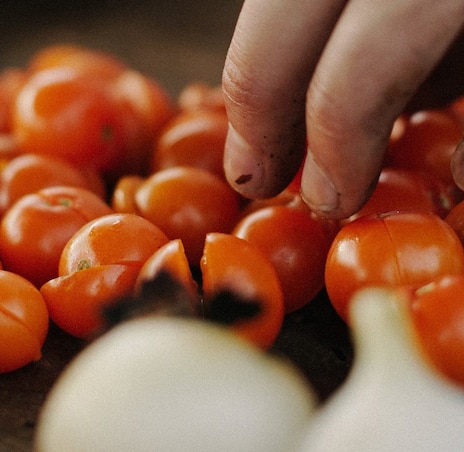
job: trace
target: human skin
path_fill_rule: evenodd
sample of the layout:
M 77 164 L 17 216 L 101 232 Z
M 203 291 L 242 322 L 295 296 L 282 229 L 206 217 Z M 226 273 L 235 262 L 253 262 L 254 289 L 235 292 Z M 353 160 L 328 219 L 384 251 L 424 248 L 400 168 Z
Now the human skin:
M 376 184 L 387 142 L 394 121 L 403 110 L 439 105 L 461 92 L 451 90 L 450 85 L 464 90 L 464 84 L 458 85 L 452 81 L 463 73 L 456 67 L 450 71 L 450 67 L 463 57 L 463 39 L 458 39 L 464 22 L 464 0 L 297 0 L 245 0 L 226 59 L 223 74 L 223 88 L 230 125 L 225 151 L 224 166 L 228 180 L 235 189 L 247 197 L 264 198 L 277 194 L 290 182 L 306 155 L 300 191 L 303 199 L 316 212 L 328 218 L 345 218 L 355 212 L 366 201 Z M 452 167 L 458 184 L 464 184 L 464 157 L 456 153 Z

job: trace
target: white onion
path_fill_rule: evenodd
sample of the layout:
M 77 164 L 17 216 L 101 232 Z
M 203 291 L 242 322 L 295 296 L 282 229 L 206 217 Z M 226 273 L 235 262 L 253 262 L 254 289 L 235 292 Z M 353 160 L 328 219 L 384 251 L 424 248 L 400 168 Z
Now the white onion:
M 190 319 L 152 317 L 129 321 L 116 327 L 91 344 L 73 360 L 52 389 L 40 414 L 35 443 L 37 452 L 118 452 L 154 451 L 223 452 L 289 452 L 295 448 L 314 410 L 315 398 L 307 383 L 293 366 L 283 360 L 264 353 L 220 327 L 201 321 Z
M 462 450 L 464 446 L 464 392 L 445 380 L 427 365 L 418 348 L 405 301 L 392 292 L 379 289 L 367 289 L 357 295 L 352 304 L 352 323 L 354 332 L 355 360 L 352 370 L 345 383 L 317 414 L 309 426 L 301 450 L 305 452 L 429 452 Z

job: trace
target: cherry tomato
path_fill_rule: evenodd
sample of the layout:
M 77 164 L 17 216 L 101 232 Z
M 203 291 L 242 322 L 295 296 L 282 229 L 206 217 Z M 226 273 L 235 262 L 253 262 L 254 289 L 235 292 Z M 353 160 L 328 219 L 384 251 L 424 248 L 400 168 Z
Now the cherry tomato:
M 376 285 L 417 287 L 426 283 L 443 274 L 458 274 L 464 272 L 464 252 L 458 237 L 449 225 L 437 215 L 417 212 L 397 212 L 384 214 L 363 216 L 343 226 L 335 238 L 328 253 L 325 274 L 326 287 L 329 298 L 339 315 L 346 321 L 349 301 L 356 290 L 368 286 Z
M 76 232 L 67 243 L 61 255 L 59 265 L 59 276 L 45 283 L 40 289 L 48 306 L 50 317 L 61 329 L 76 337 L 89 338 L 104 324 L 102 309 L 122 297 L 131 294 L 134 289 L 138 274 L 143 264 L 154 252 L 168 241 L 164 233 L 158 228 L 147 220 L 134 214 L 114 213 L 99 217 L 87 223 Z
M 302 210 L 284 206 L 273 206 L 260 209 L 248 215 L 239 222 L 231 234 L 247 240 L 255 245 L 267 256 L 274 266 L 279 276 L 283 292 L 286 312 L 292 312 L 302 307 L 314 298 L 322 289 L 324 285 L 324 271 L 327 254 L 332 242 L 333 236 L 322 220 Z
M 199 304 L 198 283 L 194 280 L 190 266 L 186 256 L 184 247 L 180 239 L 174 239 L 162 246 L 157 250 L 144 263 L 138 275 L 136 283 L 136 290 L 140 290 L 143 284 L 153 279 L 163 271 L 167 273 L 178 282 L 180 283 L 189 295 L 191 302 L 193 311 L 199 311 Z
M 90 74 L 80 72 L 67 67 L 58 67 L 33 73 L 17 95 L 12 117 L 12 132 L 16 137 L 22 153 L 32 153 L 57 157 L 68 161 L 80 167 L 91 165 L 100 170 L 112 167 L 120 158 L 124 144 L 123 128 L 120 111 L 114 97 L 105 83 Z
M 135 194 L 145 180 L 144 177 L 136 175 L 127 175 L 121 177 L 117 182 L 113 190 L 111 205 L 115 212 L 128 213 L 138 213 L 135 201 Z
M 429 359 L 438 370 L 448 378 L 460 385 L 464 385 L 464 330 L 462 326 L 464 322 L 464 275 L 448 275 L 437 278 L 425 286 L 418 289 L 414 294 L 412 300 L 412 317 L 420 339 L 420 343 Z
M 280 331 L 283 321 L 284 313 L 283 294 L 279 279 L 275 269 L 268 257 L 249 241 L 228 234 L 212 232 L 206 235 L 204 253 L 201 259 L 202 284 L 204 309 L 207 317 L 211 316 L 214 320 L 218 320 L 212 312 L 217 311 L 224 317 L 222 321 L 238 334 L 253 343 L 265 349 L 272 345 Z M 253 308 L 254 303 L 257 309 L 249 319 L 239 317 L 239 321 L 235 319 L 238 308 L 233 303 L 231 313 L 226 310 L 228 301 L 227 294 L 242 301 L 245 307 Z
M 12 108 L 17 94 L 26 80 L 26 73 L 22 68 L 10 67 L 12 68 L 3 69 L 0 75 L 0 134 L 7 134 L 11 132 L 11 124 Z
M 174 116 L 175 108 L 166 90 L 154 79 L 134 70 L 129 69 L 124 71 L 112 81 L 110 88 L 120 113 L 125 144 L 124 152 L 107 173 L 113 180 L 125 174 L 133 174 L 148 175 L 155 139 L 169 119 Z
M 100 197 L 105 198 L 105 188 L 101 177 L 91 169 L 79 169 L 67 162 L 50 156 L 29 154 L 24 154 L 13 158 L 6 163 L 0 171 L 0 215 L 4 213 L 11 205 L 24 195 L 32 193 L 47 187 L 61 185 L 73 186 L 85 188 L 96 193 Z
M 445 218 L 445 220 L 453 229 L 460 239 L 464 246 L 464 200 L 455 205 L 450 211 Z
M 59 275 L 63 276 L 95 266 L 116 264 L 136 267 L 138 271 L 146 260 L 150 257 L 152 253 L 164 244 L 168 242 L 168 238 L 162 230 L 149 221 L 137 215 L 126 213 L 114 213 L 107 215 L 101 216 L 87 223 L 75 233 L 67 243 L 60 258 L 59 269 Z
M 27 70 L 31 73 L 33 73 L 48 69 L 60 67 L 67 67 L 84 73 L 88 73 L 96 77 L 111 80 L 118 76 L 126 67 L 125 63 L 114 55 L 76 45 L 64 44 L 49 45 L 35 53 L 29 62 Z
M 440 216 L 445 216 L 454 205 L 454 201 L 451 195 L 431 176 L 427 177 L 424 173 L 415 172 L 401 168 L 386 167 L 381 171 L 377 185 L 369 199 L 363 207 L 347 220 L 350 221 L 361 216 L 380 213 L 385 213 L 391 211 L 414 211 L 435 213 Z
M 58 276 L 58 265 L 61 253 L 64 247 L 73 234 L 89 221 L 100 216 L 112 213 L 112 209 L 97 195 L 83 188 L 63 186 L 53 186 L 24 196 L 9 208 L 0 223 L 0 253 L 5 269 L 19 274 L 39 287 L 47 281 Z
M 20 368 L 33 361 L 38 361 L 41 357 L 41 350 L 47 335 L 49 324 L 49 317 L 46 305 L 42 296 L 37 288 L 23 277 L 11 272 L 0 269 L 0 373 L 9 372 Z
M 416 171 L 424 171 L 443 181 L 450 186 L 455 186 L 450 167 L 450 158 L 461 139 L 463 127 L 458 119 L 450 111 L 437 109 L 420 111 L 410 115 L 401 136 L 390 144 L 388 152 L 388 161 L 390 165 Z
M 225 113 L 225 105 L 221 86 L 211 86 L 205 83 L 199 82 L 191 82 L 184 87 L 180 93 L 177 101 L 179 108 L 183 111 L 201 109 L 206 109 Z
M 113 265 L 99 265 L 78 271 L 68 275 L 55 278 L 48 281 L 39 289 L 45 301 L 52 321 L 61 329 L 72 336 L 84 339 L 91 339 L 105 323 L 102 313 L 104 308 L 114 303 L 122 297 L 132 293 L 139 268 L 128 265 L 111 264 Z
M 185 248 L 189 261 L 193 265 L 198 265 L 202 255 L 205 236 L 209 232 L 230 232 L 235 224 L 239 215 L 239 203 L 238 196 L 226 182 L 208 171 L 192 167 L 173 167 L 155 173 L 146 179 L 136 192 L 135 197 L 136 206 L 140 214 L 162 229 L 170 239 L 181 239 Z
M 223 154 L 228 127 L 227 117 L 224 113 L 203 109 L 185 111 L 177 115 L 168 123 L 159 136 L 155 145 L 152 161 L 152 170 L 156 171 L 175 166 L 193 166 L 207 170 L 220 177 L 224 178 L 223 161 Z

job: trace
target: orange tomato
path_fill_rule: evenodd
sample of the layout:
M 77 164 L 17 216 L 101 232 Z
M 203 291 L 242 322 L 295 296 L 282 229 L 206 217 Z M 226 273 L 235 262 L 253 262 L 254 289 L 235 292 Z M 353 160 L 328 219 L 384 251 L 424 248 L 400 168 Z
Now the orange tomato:
M 58 265 L 63 248 L 72 235 L 89 221 L 100 216 L 112 213 L 112 209 L 97 195 L 83 188 L 64 186 L 53 186 L 22 197 L 8 209 L 0 224 L 0 253 L 5 269 L 16 273 L 26 278 L 38 287 L 49 280 L 58 276 Z
M 209 232 L 231 232 L 239 215 L 239 197 L 226 182 L 208 171 L 192 167 L 172 167 L 155 173 L 148 177 L 135 193 L 135 202 L 139 214 L 161 228 L 170 239 L 181 239 L 185 248 L 189 261 L 193 265 L 197 265 L 202 255 L 205 236 Z
M 334 234 L 327 226 L 323 220 L 317 218 L 308 211 L 283 205 L 277 205 L 262 208 L 244 217 L 235 227 L 232 234 L 253 243 L 267 256 L 274 266 L 279 276 L 284 296 L 285 309 L 287 313 L 297 310 L 313 299 L 324 287 L 324 271 L 326 259 Z
M 46 305 L 42 296 L 37 288 L 24 278 L 16 274 L 0 269 L 0 372 L 9 372 L 15 370 L 41 358 L 41 350 L 47 335 L 49 324 L 49 317 Z
M 423 171 L 434 176 L 448 185 L 454 187 L 455 185 L 450 168 L 450 158 L 462 137 L 463 127 L 458 118 L 448 110 L 442 109 L 418 111 L 407 118 L 404 130 L 398 138 L 390 143 L 387 159 L 389 165 L 416 171 Z
M 464 385 L 464 331 L 462 327 L 464 320 L 464 275 L 445 275 L 416 290 L 413 294 L 411 302 L 413 321 L 419 336 L 419 341 L 426 355 L 433 365 L 444 375 L 452 381 L 460 385 Z
M 351 221 L 361 216 L 366 215 L 385 213 L 392 211 L 414 211 L 434 213 L 440 216 L 445 216 L 454 204 L 454 200 L 441 184 L 430 175 L 416 171 L 409 170 L 401 168 L 385 167 L 380 174 L 378 182 L 372 194 L 364 206 L 356 213 L 350 217 L 347 221 Z
M 35 53 L 29 62 L 27 69 L 29 73 L 33 73 L 48 69 L 60 67 L 67 67 L 84 73 L 88 73 L 96 77 L 111 80 L 120 74 L 126 67 L 125 63 L 114 55 L 81 46 L 69 44 L 55 44 L 43 48 Z
M 187 259 L 182 241 L 179 239 L 174 239 L 162 246 L 157 250 L 144 263 L 138 275 L 136 283 L 136 292 L 143 291 L 143 285 L 150 281 L 155 279 L 161 272 L 165 272 L 176 281 L 181 284 L 183 288 L 189 296 L 191 308 L 193 312 L 199 312 L 199 302 L 198 285 L 193 277 L 189 263 Z
M 4 213 L 11 205 L 24 195 L 32 193 L 47 187 L 61 185 L 80 187 L 92 191 L 102 198 L 105 198 L 105 188 L 101 177 L 91 169 L 80 169 L 65 161 L 50 156 L 30 154 L 23 154 L 8 160 L 0 171 L 0 215 Z
M 102 309 L 118 299 L 132 293 L 139 272 L 143 264 L 154 252 L 168 241 L 166 235 L 157 227 L 147 220 L 134 214 L 124 213 L 114 213 L 99 217 L 87 223 L 76 232 L 67 243 L 61 255 L 59 265 L 59 276 L 47 282 L 40 288 L 49 309 L 51 319 L 66 332 L 77 337 L 88 338 L 104 325 Z
M 203 109 L 185 111 L 178 114 L 163 129 L 156 141 L 151 164 L 152 171 L 157 171 L 175 166 L 192 166 L 205 169 L 224 179 L 223 160 L 223 155 L 228 126 L 227 117 L 224 113 Z
M 12 132 L 18 141 L 21 152 L 48 155 L 63 159 L 79 167 L 86 167 L 90 165 L 99 170 L 110 168 L 120 159 L 124 145 L 123 127 L 117 104 L 106 83 L 90 74 L 81 72 L 68 67 L 57 67 L 33 73 L 24 84 L 18 94 L 13 108 L 12 121 Z
M 464 272 L 464 251 L 459 239 L 451 227 L 437 215 L 417 212 L 397 212 L 384 214 L 363 216 L 343 226 L 335 238 L 329 251 L 326 263 L 325 278 L 326 289 L 330 300 L 341 317 L 346 320 L 350 300 L 355 291 L 361 288 L 374 285 L 419 287 L 444 274 L 458 274 Z
M 275 340 L 282 326 L 284 314 L 284 306 L 282 290 L 277 272 L 267 256 L 263 253 L 251 242 L 229 234 L 210 232 L 206 237 L 204 251 L 200 264 L 202 275 L 203 309 L 206 317 L 226 325 L 242 337 L 263 348 L 269 348 Z

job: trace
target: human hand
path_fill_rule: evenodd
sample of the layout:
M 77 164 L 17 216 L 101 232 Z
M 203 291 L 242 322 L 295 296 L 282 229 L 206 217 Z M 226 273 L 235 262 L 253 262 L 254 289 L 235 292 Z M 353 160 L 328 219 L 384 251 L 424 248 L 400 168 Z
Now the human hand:
M 290 182 L 306 154 L 302 178 L 301 191 L 303 198 L 314 211 L 330 218 L 344 218 L 355 212 L 367 199 L 376 183 L 393 122 L 407 106 L 422 105 L 418 90 L 422 87 L 429 106 L 433 93 L 426 81 L 456 39 L 464 22 L 464 0 L 387 0 L 311 0 L 301 1 L 279 0 L 245 0 L 225 63 L 223 78 L 223 87 L 230 125 L 225 151 L 225 169 L 230 184 L 244 195 L 253 198 L 265 198 L 277 194 Z M 450 85 L 452 80 L 437 80 Z

